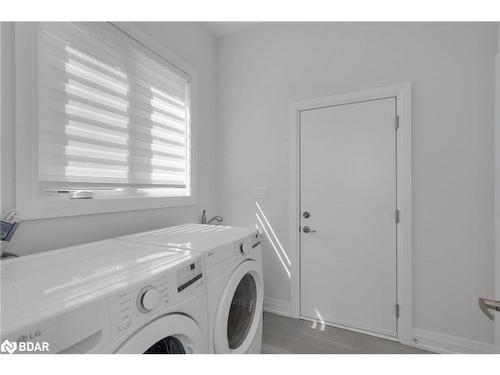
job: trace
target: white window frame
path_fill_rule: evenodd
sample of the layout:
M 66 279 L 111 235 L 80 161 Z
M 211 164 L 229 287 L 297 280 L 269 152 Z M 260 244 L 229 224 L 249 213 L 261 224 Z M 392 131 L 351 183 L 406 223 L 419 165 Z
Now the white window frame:
M 137 41 L 178 67 L 191 76 L 191 162 L 190 166 L 191 196 L 161 197 L 138 197 L 98 199 L 70 199 L 66 198 L 50 199 L 40 196 L 38 176 L 38 155 L 35 151 L 38 146 L 38 77 L 37 23 L 16 23 L 15 28 L 16 94 L 16 205 L 24 219 L 36 219 L 104 213 L 145 209 L 153 209 L 169 207 L 190 206 L 197 204 L 197 125 L 198 121 L 197 108 L 197 72 L 189 65 L 177 57 L 150 36 L 138 28 L 128 23 L 117 23 L 113 24 Z

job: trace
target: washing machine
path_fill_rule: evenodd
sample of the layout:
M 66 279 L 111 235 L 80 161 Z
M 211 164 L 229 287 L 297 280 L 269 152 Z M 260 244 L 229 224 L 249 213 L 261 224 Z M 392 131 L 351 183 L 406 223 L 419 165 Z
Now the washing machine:
M 207 303 L 204 284 L 203 262 L 199 252 L 171 250 L 166 247 L 113 240 L 107 240 L 38 254 L 1 261 L 1 342 L 9 341 L 11 350 L 19 354 L 27 346 L 20 343 L 39 343 L 38 348 L 48 347 L 48 353 L 208 353 L 207 314 Z
M 171 248 L 187 249 L 198 251 L 203 255 L 207 295 L 208 309 L 209 349 L 211 353 L 260 353 L 262 340 L 262 321 L 264 292 L 263 287 L 262 255 L 261 236 L 259 231 L 255 229 L 229 226 L 219 226 L 196 224 L 187 224 L 123 237 L 121 240 L 167 246 Z

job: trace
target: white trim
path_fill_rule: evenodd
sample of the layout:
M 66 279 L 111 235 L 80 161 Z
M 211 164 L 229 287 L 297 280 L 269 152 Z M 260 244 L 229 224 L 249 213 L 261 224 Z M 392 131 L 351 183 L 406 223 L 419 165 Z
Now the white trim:
M 1 130 L 3 129 L 2 122 L 2 99 L 3 101 L 2 94 L 3 90 L 2 81 L 2 66 L 3 68 L 2 59 L 2 51 L 3 47 L 2 34 L 2 30 L 3 24 L 4 23 L 0 22 L 0 176 L 2 176 L 2 135 L 3 131 Z M 0 216 L 3 212 L 3 209 L 2 211 L 3 206 L 2 187 L 2 183 L 0 180 Z
M 488 354 L 495 353 L 495 345 L 478 341 L 457 337 L 420 329 L 414 329 L 414 341 L 412 346 L 438 353 L 449 354 Z
M 278 315 L 290 317 L 290 302 L 287 300 L 268 297 L 264 297 L 264 311 Z
M 495 142 L 495 203 L 494 207 L 495 217 L 495 279 L 495 298 L 500 300 L 500 101 L 500 52 L 496 54 L 495 61 L 495 136 L 494 134 Z M 495 340 L 497 353 L 500 353 L 500 314 L 497 313 L 495 323 Z M 500 23 L 498 27 L 500 39 Z
M 301 110 L 391 97 L 397 97 L 397 111 L 400 126 L 397 132 L 397 180 L 398 208 L 400 212 L 400 222 L 397 227 L 397 297 L 400 308 L 400 316 L 398 320 L 398 340 L 404 344 L 411 345 L 412 341 L 413 319 L 412 280 L 412 151 L 412 137 L 411 86 L 410 82 L 404 84 L 340 94 L 292 103 L 289 108 L 290 128 L 290 221 L 289 225 L 290 235 L 290 247 L 292 259 L 291 274 L 290 313 L 292 317 L 300 318 L 300 234 L 298 230 L 300 223 L 300 203 L 299 148 L 300 144 L 299 133 L 299 115 Z
M 21 213 L 24 219 L 37 219 L 135 210 L 196 205 L 198 200 L 197 177 L 198 91 L 196 70 L 177 57 L 150 36 L 135 26 L 120 23 L 116 25 L 131 35 L 138 41 L 163 57 L 170 60 L 177 66 L 190 75 L 191 81 L 191 195 L 184 197 L 157 197 L 118 199 L 70 200 L 49 200 L 41 199 L 38 194 L 37 168 L 33 153 L 34 147 L 37 143 L 37 91 L 32 88 L 38 86 L 37 63 L 37 42 L 36 33 L 37 23 L 21 23 L 15 25 L 16 97 L 16 207 Z M 107 24 L 108 30 L 113 27 Z

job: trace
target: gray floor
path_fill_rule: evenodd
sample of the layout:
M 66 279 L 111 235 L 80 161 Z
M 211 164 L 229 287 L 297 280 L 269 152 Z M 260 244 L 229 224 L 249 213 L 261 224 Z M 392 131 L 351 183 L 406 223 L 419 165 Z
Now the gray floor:
M 273 314 L 264 313 L 262 353 L 267 354 L 288 354 L 292 353 L 303 354 L 385 354 L 424 354 L 428 352 L 404 345 L 400 343 L 329 326 L 324 326 L 300 319 L 294 319 Z

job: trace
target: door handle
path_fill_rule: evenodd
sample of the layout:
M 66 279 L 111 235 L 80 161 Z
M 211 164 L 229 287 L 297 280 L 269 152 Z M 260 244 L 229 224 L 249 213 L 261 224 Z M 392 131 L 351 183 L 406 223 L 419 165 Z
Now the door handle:
M 318 231 L 314 230 L 311 230 L 309 226 L 304 226 L 303 228 L 303 232 L 306 233 L 314 233 Z
M 478 301 L 479 306 L 481 310 L 490 320 L 494 320 L 494 314 L 488 310 L 494 310 L 498 312 L 500 312 L 500 301 L 484 298 L 479 298 Z

